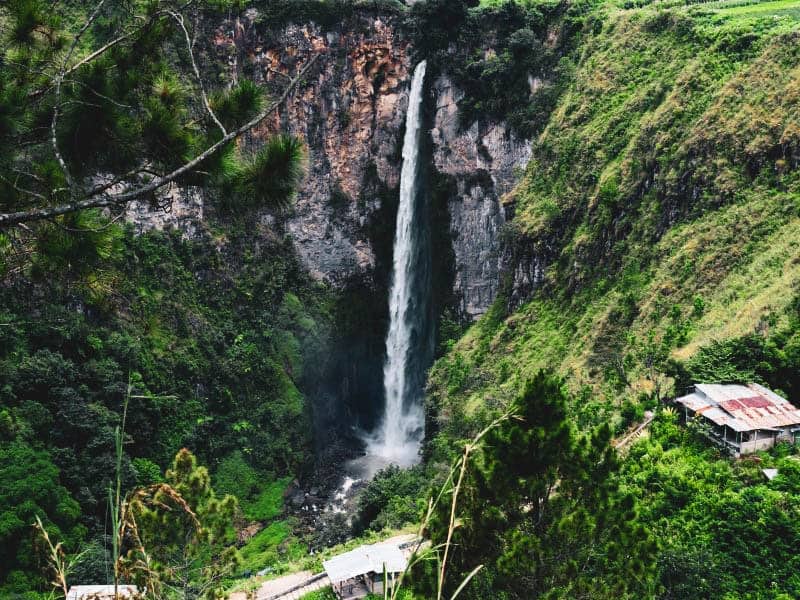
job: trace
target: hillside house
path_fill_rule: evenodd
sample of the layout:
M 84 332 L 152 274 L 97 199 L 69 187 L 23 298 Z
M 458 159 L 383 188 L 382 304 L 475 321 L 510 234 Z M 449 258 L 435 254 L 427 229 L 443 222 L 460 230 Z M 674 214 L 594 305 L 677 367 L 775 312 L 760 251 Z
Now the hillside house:
M 736 457 L 773 447 L 778 441 L 800 442 L 800 410 L 774 392 L 757 384 L 742 385 L 697 384 L 689 394 L 675 400 L 687 421 L 698 419 L 707 426 L 709 439 Z

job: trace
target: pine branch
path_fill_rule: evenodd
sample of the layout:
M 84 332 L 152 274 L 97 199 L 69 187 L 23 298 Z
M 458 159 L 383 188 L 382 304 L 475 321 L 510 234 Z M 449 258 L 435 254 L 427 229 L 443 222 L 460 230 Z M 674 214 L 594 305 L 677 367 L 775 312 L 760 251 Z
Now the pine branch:
M 51 131 L 51 143 L 56 160 L 59 164 L 71 193 L 75 192 L 75 184 L 67 165 L 59 149 L 57 138 L 57 125 L 60 113 L 60 107 L 61 90 L 62 84 L 66 75 L 67 66 L 79 42 L 83 35 L 97 18 L 101 11 L 106 0 L 100 0 L 92 13 L 73 40 L 71 45 L 63 61 L 62 66 L 55 80 L 55 98 L 52 118 L 50 127 Z
M 51 207 L 44 207 L 22 211 L 0 214 L 0 227 L 8 227 L 27 222 L 42 220 L 87 209 L 123 205 L 133 200 L 152 193 L 182 176 L 192 172 L 202 163 L 220 151 L 229 143 L 249 132 L 276 110 L 286 101 L 293 90 L 305 77 L 320 55 L 318 54 L 311 58 L 284 90 L 280 97 L 249 122 L 230 132 L 193 159 L 166 175 L 154 178 L 151 182 L 136 189 L 117 194 L 99 193 L 89 192 L 83 200 Z
M 142 17 L 134 17 L 144 21 L 143 23 L 127 32 L 122 34 L 108 42 L 63 71 L 64 78 L 72 74 L 83 66 L 101 56 L 110 49 L 114 47 L 150 26 L 157 20 L 163 17 L 168 16 L 168 12 L 159 9 L 146 19 Z M 32 91 L 28 93 L 28 97 L 32 99 L 37 98 L 50 91 L 53 87 L 52 84 L 47 87 Z M 196 0 L 189 0 L 177 9 L 179 11 L 185 10 L 194 4 Z M 90 21 L 82 29 L 78 35 L 81 37 L 90 24 Z M 69 53 L 67 61 L 74 52 L 74 47 Z M 96 9 L 98 12 L 105 0 Z M 77 39 L 73 42 L 73 46 L 77 45 Z M 94 15 L 91 20 L 95 19 L 97 15 Z

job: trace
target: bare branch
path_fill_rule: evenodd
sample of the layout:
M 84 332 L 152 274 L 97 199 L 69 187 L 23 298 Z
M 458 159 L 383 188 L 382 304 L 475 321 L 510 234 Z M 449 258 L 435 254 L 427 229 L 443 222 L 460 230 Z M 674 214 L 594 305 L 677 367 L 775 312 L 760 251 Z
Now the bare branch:
M 194 72 L 197 80 L 203 103 L 207 111 L 224 136 L 227 135 L 227 130 L 218 118 L 211 107 L 206 93 L 201 75 L 194 56 L 193 48 L 193 44 L 186 26 L 182 15 L 168 10 L 170 15 L 174 18 L 183 32 L 185 37 L 187 49 Z
M 76 79 L 70 79 L 69 81 L 71 84 L 81 86 L 92 94 L 117 106 L 118 107 L 126 109 L 133 109 L 133 106 L 121 103 L 108 96 L 101 93 L 96 90 L 92 87 L 81 81 Z
M 98 208 L 124 204 L 134 199 L 150 194 L 184 175 L 193 171 L 203 162 L 218 152 L 228 144 L 254 128 L 262 121 L 281 106 L 287 99 L 292 91 L 303 79 L 320 55 L 318 54 L 309 60 L 298 74 L 284 90 L 280 97 L 250 121 L 237 129 L 228 133 L 193 159 L 168 174 L 154 179 L 149 183 L 137 189 L 115 195 L 97 193 L 80 201 L 64 205 L 0 214 L 0 227 L 12 226 L 24 222 L 36 221 L 91 208 Z
M 65 72 L 67 65 L 79 42 L 84 33 L 85 33 L 99 15 L 106 0 L 101 0 L 96 6 L 94 10 L 83 26 L 75 37 L 64 60 L 62 71 L 62 77 Z
M 123 34 L 108 42 L 73 65 L 65 69 L 63 73 L 63 77 L 69 76 L 86 64 L 96 59 L 115 46 L 130 38 L 136 33 L 144 29 L 150 25 L 157 19 L 164 16 L 166 14 L 160 11 L 155 13 L 148 19 L 144 23 L 128 32 Z M 51 86 L 30 92 L 28 98 L 37 98 L 53 88 Z
M 55 99 L 52 118 L 50 127 L 51 133 L 51 143 L 55 157 L 61 168 L 68 186 L 72 191 L 74 188 L 74 182 L 67 166 L 58 146 L 57 137 L 57 124 L 59 116 L 60 108 L 59 104 L 61 92 L 61 86 L 63 78 L 63 73 L 57 76 L 56 83 Z
M 45 196 L 36 192 L 20 187 L 16 182 L 9 179 L 0 174 L 0 179 L 7 182 L 10 185 L 18 192 L 22 194 L 28 195 L 32 197 L 38 198 L 39 200 L 46 201 Z
M 99 233 L 110 228 L 125 216 L 125 212 L 124 210 L 112 218 L 102 226 L 94 228 L 93 227 L 77 228 L 69 227 L 54 220 L 52 222 L 59 228 L 65 231 L 75 233 Z
M 105 183 L 97 185 L 86 193 L 86 197 L 92 197 L 102 193 L 115 186 L 140 174 L 148 174 L 158 178 L 162 175 L 146 167 L 138 167 Z
M 85 64 L 92 61 L 100 56 L 113 47 L 133 36 L 135 32 L 147 26 L 150 22 L 149 20 L 148 23 L 137 29 L 122 35 L 108 42 L 67 69 L 64 74 L 69 76 Z M 34 93 L 37 95 L 42 93 L 42 91 L 36 92 Z
M 284 78 L 288 80 L 292 80 L 290 76 L 276 69 L 267 66 L 266 71 L 273 74 Z
M 55 97 L 53 111 L 53 116 L 51 122 L 51 143 L 54 154 L 64 174 L 68 186 L 74 194 L 75 185 L 65 161 L 58 146 L 57 137 L 57 126 L 60 110 L 61 87 L 66 74 L 67 66 L 82 36 L 96 19 L 99 15 L 106 0 L 100 0 L 92 13 L 83 26 L 76 35 L 64 59 L 61 67 L 55 81 Z

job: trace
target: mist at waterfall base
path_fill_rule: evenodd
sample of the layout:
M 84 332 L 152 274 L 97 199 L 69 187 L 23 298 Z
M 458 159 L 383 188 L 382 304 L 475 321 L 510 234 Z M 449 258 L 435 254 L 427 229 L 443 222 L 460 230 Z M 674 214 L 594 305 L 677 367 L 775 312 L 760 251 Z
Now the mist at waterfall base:
M 389 296 L 389 328 L 386 340 L 386 360 L 384 366 L 385 409 L 381 422 L 375 431 L 364 435 L 367 455 L 353 462 L 351 470 L 359 470 L 362 477 L 368 478 L 381 468 L 390 464 L 408 467 L 419 461 L 419 449 L 424 433 L 423 395 L 425 371 L 429 365 L 433 354 L 431 319 L 431 276 L 430 233 L 426 215 L 426 195 L 422 186 L 420 151 L 423 140 L 423 96 L 426 65 L 424 60 L 416 66 L 412 80 L 403 147 L 399 205 L 396 219 L 391 286 Z

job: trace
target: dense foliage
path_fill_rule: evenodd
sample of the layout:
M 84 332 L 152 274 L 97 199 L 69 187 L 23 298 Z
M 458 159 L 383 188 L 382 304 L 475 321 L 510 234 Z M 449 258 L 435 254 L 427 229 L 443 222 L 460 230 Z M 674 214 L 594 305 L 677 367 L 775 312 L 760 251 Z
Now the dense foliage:
M 393 0 L 273 0 L 258 4 L 258 20 L 275 27 L 314 20 L 328 35 L 358 9 L 402 20 L 415 60 L 425 58 L 466 93 L 459 105 L 463 125 L 503 118 L 517 134 L 534 140 L 530 167 L 506 202 L 510 219 L 504 233 L 507 274 L 495 306 L 463 336 L 457 314 L 440 317 L 440 359 L 430 374 L 427 464 L 410 470 L 388 467 L 363 489 L 354 530 L 368 536 L 418 520 L 466 440 L 509 408 L 515 414 L 488 433 L 460 488 L 445 585 L 449 594 L 480 565 L 462 598 L 733 598 L 781 600 L 800 596 L 800 470 L 795 449 L 784 447 L 738 463 L 721 457 L 659 403 L 692 382 L 761 382 L 800 402 L 800 321 L 798 240 L 800 229 L 799 23 L 796 4 L 733 2 L 686 9 L 683 2 L 604 2 L 427 0 L 406 6 Z M 168 211 L 175 194 L 202 194 L 206 218 L 196 230 L 142 232 L 99 210 L 75 211 L 0 231 L 0 596 L 34 598 L 47 589 L 41 546 L 30 525 L 37 516 L 68 551 L 86 550 L 74 573 L 83 581 L 109 581 L 108 489 L 115 470 L 115 433 L 127 392 L 132 389 L 121 470 L 122 490 L 155 490 L 138 508 L 142 539 L 161 583 L 176 596 L 215 596 L 231 577 L 304 557 L 305 551 L 284 511 L 284 492 L 313 456 L 310 402 L 323 373 L 342 379 L 371 369 L 351 406 L 372 405 L 381 384 L 378 363 L 386 310 L 369 285 L 344 290 L 337 300 L 304 273 L 289 240 L 263 218 L 263 208 L 287 209 L 309 151 L 293 137 L 275 136 L 254 153 L 232 141 L 166 186 L 142 195 L 139 206 Z M 213 74 L 219 67 L 190 38 L 203 36 L 202 18 L 249 8 L 239 0 L 102 3 L 99 12 L 79 1 L 11 0 L 0 7 L 0 212 L 48 208 L 150 182 L 183 165 L 268 105 L 256 85 L 244 79 L 229 87 L 196 78 L 194 61 Z M 376 188 L 383 206 L 371 233 L 379 260 L 389 263 L 392 199 Z M 645 409 L 658 411 L 650 430 L 622 456 L 610 447 L 611 439 L 642 418 Z M 432 561 L 414 572 L 413 585 L 420 597 L 433 598 L 439 575 Z M 450 181 L 436 181 L 434 227 L 446 231 Z M 438 544 L 448 539 L 450 504 L 443 502 L 425 532 Z M 453 275 L 450 263 L 437 278 L 436 304 L 447 305 Z M 332 357 L 331 329 L 363 344 Z M 235 532 L 258 521 L 239 552 Z M 766 482 L 759 469 L 777 467 L 779 476 Z M 128 546 L 131 565 L 145 556 Z
M 211 485 L 210 477 L 206 468 L 198 465 L 194 454 L 183 448 L 176 456 L 171 467 L 165 474 L 166 485 L 158 487 L 146 498 L 135 497 L 131 502 L 131 510 L 136 526 L 136 542 L 123 559 L 123 569 L 129 580 L 138 583 L 141 589 L 147 589 L 156 596 L 172 595 L 182 598 L 196 598 L 200 600 L 215 600 L 222 593 L 224 576 L 231 573 L 240 560 L 233 543 L 236 535 L 233 526 L 237 510 L 237 502 L 234 496 L 217 497 Z
M 261 497 L 265 482 L 302 470 L 311 455 L 310 412 L 300 388 L 325 366 L 322 357 L 328 323 L 326 296 L 302 273 L 289 248 L 276 243 L 252 250 L 247 232 L 233 233 L 222 253 L 207 241 L 185 242 L 178 233 L 135 236 L 130 229 L 120 232 L 120 248 L 103 266 L 104 280 L 110 282 L 103 295 L 67 274 L 49 273 L 48 280 L 32 276 L 2 290 L 0 340 L 0 397 L 4 452 L 30 458 L 42 469 L 24 469 L 15 489 L 40 489 L 29 498 L 74 543 L 88 530 L 92 536 L 102 534 L 108 483 L 113 474 L 113 435 L 130 373 L 134 377 L 135 393 L 128 416 L 125 470 L 125 486 L 152 483 L 182 445 L 191 448 L 220 476 L 221 489 L 241 496 L 246 515 L 254 519 L 274 518 L 274 504 Z M 4 552 L 17 558 L 2 561 L 3 576 L 23 565 L 32 566 L 30 522 L 9 523 Z M 17 518 L 29 519 L 34 505 L 3 504 L 5 510 L 24 511 Z
M 393 464 L 376 474 L 363 491 L 359 494 L 357 512 L 358 521 L 356 529 L 370 528 L 376 531 L 398 528 L 410 523 L 418 522 L 423 512 L 424 497 L 431 485 L 424 468 L 419 466 L 408 469 L 402 469 Z
M 43 583 L 35 551 L 31 525 L 37 515 L 45 517 L 48 529 L 73 547 L 84 538 L 87 529 L 79 524 L 81 508 L 59 481 L 59 472 L 47 451 L 34 449 L 22 440 L 0 442 L 0 540 L 2 547 L 0 562 L 4 567 L 3 574 L 11 588 L 26 591 L 39 586 Z
M 405 26 L 414 43 L 415 57 L 428 59 L 436 70 L 446 73 L 465 94 L 458 104 L 460 121 L 466 128 L 476 122 L 503 120 L 519 135 L 529 139 L 540 132 L 569 74 L 559 60 L 575 45 L 592 2 L 538 2 L 534 3 L 502 2 L 487 6 L 464 0 L 430 0 L 413 4 L 405 19 Z
M 797 548 L 800 543 L 800 456 L 788 446 L 779 447 L 776 452 L 733 463 L 710 448 L 702 437 L 678 424 L 675 413 L 664 410 L 653 424 L 651 433 L 632 447 L 622 466 L 620 489 L 639 498 L 640 520 L 659 541 L 658 566 L 662 599 L 710 598 L 777 599 L 786 600 L 800 595 Z M 768 482 L 760 470 L 766 467 L 778 468 L 779 476 Z
M 657 542 L 638 517 L 635 495 L 620 490 L 616 475 L 619 465 L 614 449 L 609 446 L 610 429 L 603 425 L 588 436 L 579 434 L 569 422 L 566 396 L 560 380 L 541 372 L 529 383 L 511 409 L 511 416 L 488 433 L 479 456 L 473 458 L 477 466 L 461 484 L 455 528 L 446 572 L 447 596 L 479 565 L 484 565 L 463 593 L 465 598 L 611 598 L 641 598 L 653 595 Z M 447 541 L 451 508 L 449 501 L 442 503 L 429 529 L 433 544 Z M 419 584 L 433 598 L 437 576 L 428 574 Z
M 428 412 L 440 431 L 427 447 L 431 460 L 452 456 L 459 446 L 512 404 L 539 368 L 556 368 L 572 392 L 567 401 L 569 417 L 584 431 L 606 422 L 618 436 L 663 401 L 695 382 L 762 382 L 798 404 L 797 232 L 798 206 L 797 15 L 782 3 L 747 5 L 716 3 L 707 9 L 619 10 L 611 4 L 597 5 L 587 17 L 576 48 L 559 61 L 568 78 L 533 145 L 533 157 L 519 187 L 506 200 L 515 210 L 505 238 L 511 264 L 500 299 L 432 369 Z M 667 414 L 657 417 L 651 437 L 633 447 L 615 478 L 622 494 L 640 497 L 639 522 L 658 542 L 655 583 L 644 597 L 685 598 L 786 598 L 796 596 L 795 559 L 789 548 L 796 544 L 796 463 L 782 448 L 751 462 L 733 463 L 675 424 Z M 758 466 L 777 466 L 784 477 L 765 483 Z
M 311 410 L 301 390 L 324 365 L 322 350 L 327 335 L 328 299 L 303 273 L 289 244 L 246 224 L 259 209 L 286 209 L 304 173 L 305 148 L 296 139 L 277 135 L 250 156 L 229 135 L 268 107 L 263 92 L 250 82 L 212 90 L 198 71 L 215 60 L 198 46 L 203 19 L 233 7 L 231 2 L 47 2 L 43 0 L 16 0 L 0 6 L 0 212 L 23 211 L 22 224 L 0 231 L 0 412 L 3 453 L 30 462 L 30 470 L 3 470 L 4 478 L 19 477 L 0 506 L 5 522 L 0 580 L 1 594 L 47 589 L 38 572 L 39 555 L 30 526 L 37 515 L 69 552 L 88 548 L 76 570 L 85 581 L 109 580 L 107 493 L 115 469 L 114 436 L 128 384 L 133 386 L 121 476 L 124 490 L 161 481 L 163 469 L 181 446 L 192 448 L 228 486 L 245 477 L 251 485 L 237 489 L 247 519 L 270 520 L 276 516 L 270 483 L 307 468 L 311 455 Z M 208 216 L 226 219 L 199 231 L 143 234 L 117 224 L 129 199 L 137 199 L 144 210 L 170 212 L 177 185 L 204 185 L 187 193 L 201 195 Z M 96 209 L 76 210 L 86 205 L 111 208 L 111 215 Z
M 534 145 L 532 160 L 518 188 L 507 199 L 516 213 L 505 233 L 511 263 L 503 292 L 491 310 L 432 371 L 432 403 L 452 437 L 463 436 L 511 400 L 538 369 L 551 367 L 564 374 L 576 398 L 574 414 L 583 426 L 607 420 L 617 432 L 673 391 L 676 380 L 680 389 L 692 375 L 730 380 L 734 372 L 687 371 L 683 364 L 713 342 L 740 345 L 739 358 L 755 359 L 744 347 L 761 348 L 758 367 L 739 369 L 737 380 L 748 379 L 748 373 L 787 393 L 794 393 L 797 264 L 794 242 L 798 229 L 797 112 L 787 100 L 797 87 L 797 19 L 745 13 L 723 7 L 707 13 L 684 9 L 620 11 L 601 6 L 587 18 L 577 51 L 560 62 L 571 63 L 569 81 Z

